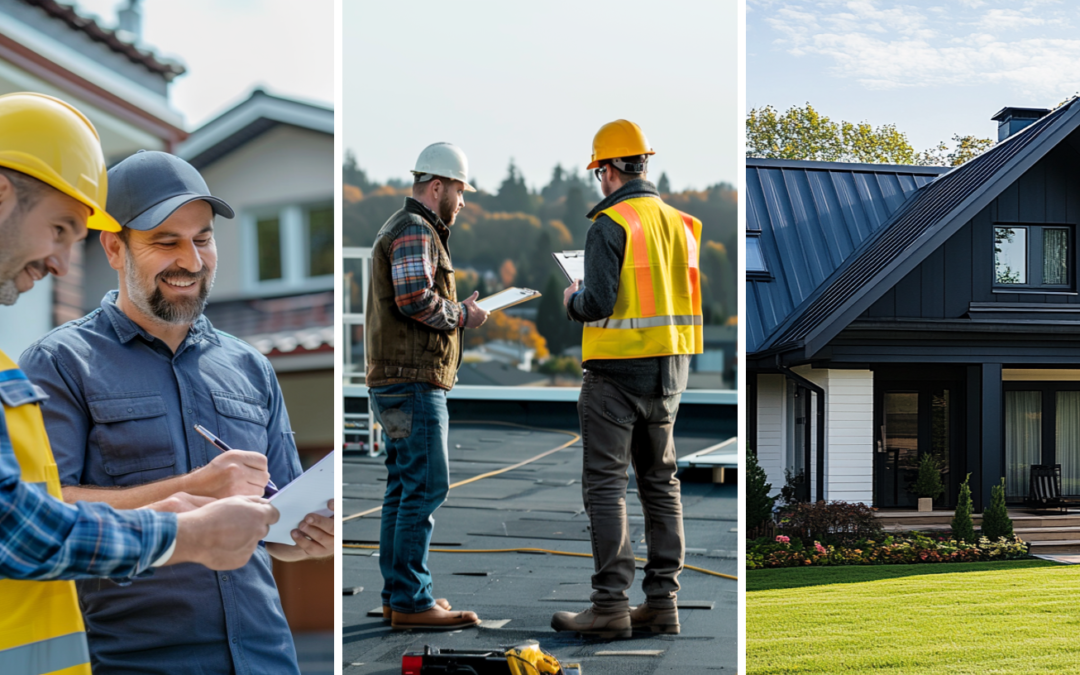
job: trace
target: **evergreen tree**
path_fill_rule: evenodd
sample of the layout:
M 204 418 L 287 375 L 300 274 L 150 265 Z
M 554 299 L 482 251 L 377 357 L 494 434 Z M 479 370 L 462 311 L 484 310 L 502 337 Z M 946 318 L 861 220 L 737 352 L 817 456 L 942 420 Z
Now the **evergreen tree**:
M 657 190 L 662 194 L 668 194 L 671 192 L 670 183 L 665 171 L 661 175 L 657 184 Z
M 589 210 L 582 189 L 576 185 L 571 185 L 567 192 L 564 214 L 562 221 L 573 236 L 573 246 L 583 249 L 587 232 L 591 222 L 585 217 Z
M 770 522 L 776 497 L 769 496 L 772 486 L 767 480 L 767 473 L 759 466 L 755 452 L 748 450 L 746 454 L 747 460 L 747 492 L 746 511 L 748 532 L 752 532 L 764 524 Z
M 546 339 L 551 353 L 557 355 L 572 344 L 568 343 L 569 335 L 568 326 L 569 320 L 562 302 L 565 285 L 561 285 L 559 276 L 552 274 L 549 278 L 545 286 L 537 308 L 536 324 L 538 330 Z
M 958 502 L 951 524 L 953 536 L 956 540 L 973 544 L 977 542 L 972 519 L 972 503 L 969 485 L 970 472 L 961 484 Z
M 1008 514 L 1005 501 L 1004 477 L 1000 484 L 992 487 L 991 503 L 984 513 L 981 529 L 983 535 L 991 541 L 996 541 L 1001 537 L 1011 540 L 1014 536 L 1013 523 Z
M 516 165 L 511 159 L 508 169 L 508 175 L 501 184 L 497 196 L 496 203 L 500 211 L 511 213 L 526 213 L 531 214 L 535 212 L 534 200 L 527 187 L 524 178 L 518 172 Z

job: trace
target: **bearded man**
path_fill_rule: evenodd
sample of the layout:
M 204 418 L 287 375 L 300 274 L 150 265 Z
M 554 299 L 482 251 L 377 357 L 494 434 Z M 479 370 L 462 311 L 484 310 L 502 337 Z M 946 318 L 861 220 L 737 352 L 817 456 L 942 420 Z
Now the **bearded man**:
M 475 191 L 467 182 L 467 159 L 462 149 L 446 142 L 432 144 L 421 152 L 414 169 L 412 196 L 381 228 L 372 247 L 372 277 L 368 289 L 366 319 L 367 383 L 371 407 L 386 435 L 388 477 L 382 512 L 379 561 L 384 583 L 382 594 L 383 616 L 395 629 L 450 630 L 479 625 L 479 617 L 473 612 L 452 612 L 447 600 L 434 598 L 432 577 L 427 562 L 436 509 L 445 501 L 449 488 L 447 391 L 453 387 L 461 360 L 463 329 L 481 326 L 489 314 L 476 304 L 477 293 L 458 303 L 449 246 L 450 229 L 463 206 L 465 191 Z
M 51 332 L 22 355 L 21 366 L 51 397 L 42 411 L 53 445 L 65 501 L 103 501 L 120 508 L 138 508 L 180 491 L 212 498 L 263 494 L 270 478 L 282 487 L 297 477 L 301 469 L 278 382 L 267 359 L 246 343 L 214 329 L 202 313 L 217 270 L 213 217 L 233 218 L 233 209 L 211 194 L 195 167 L 167 153 L 141 151 L 109 169 L 107 210 L 123 228 L 118 232 L 102 232 L 101 242 L 112 268 L 119 272 L 119 290 L 108 293 L 98 309 Z M 272 575 L 269 555 L 284 561 L 333 555 L 333 520 L 311 513 L 292 535 L 297 545 L 261 544 L 245 567 L 223 574 L 195 565 L 176 565 L 134 584 L 122 585 L 107 580 L 78 583 L 94 673 L 298 673 L 295 650 Z M 203 425 L 237 450 L 222 453 L 194 431 L 195 424 Z

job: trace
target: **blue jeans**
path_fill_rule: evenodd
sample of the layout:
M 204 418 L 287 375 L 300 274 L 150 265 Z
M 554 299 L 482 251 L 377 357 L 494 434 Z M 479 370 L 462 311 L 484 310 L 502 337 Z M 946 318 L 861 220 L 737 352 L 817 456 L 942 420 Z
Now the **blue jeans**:
M 422 613 L 433 607 L 432 580 L 427 561 L 434 521 L 433 513 L 445 501 L 449 487 L 448 446 L 448 416 L 445 391 L 428 384 L 410 383 L 371 388 L 368 392 L 372 410 L 383 427 L 388 477 L 382 512 L 380 543 L 380 567 L 384 582 L 381 601 L 399 613 Z

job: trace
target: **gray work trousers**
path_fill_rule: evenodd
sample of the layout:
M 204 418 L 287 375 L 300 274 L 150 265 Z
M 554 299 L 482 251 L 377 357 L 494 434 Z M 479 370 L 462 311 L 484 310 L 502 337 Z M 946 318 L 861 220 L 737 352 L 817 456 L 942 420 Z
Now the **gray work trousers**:
M 609 380 L 591 372 L 586 372 L 578 403 L 583 445 L 583 497 L 590 524 L 595 573 L 592 577 L 592 605 L 598 613 L 624 612 L 628 607 L 627 591 L 633 582 L 635 570 L 634 550 L 630 539 L 626 508 L 628 469 L 632 463 L 637 481 L 638 495 L 644 512 L 647 558 L 643 587 L 649 607 L 673 608 L 679 586 L 677 578 L 683 567 L 684 541 L 679 481 L 676 477 L 676 454 L 673 439 L 673 428 L 681 395 L 663 396 L 638 396 L 625 392 Z

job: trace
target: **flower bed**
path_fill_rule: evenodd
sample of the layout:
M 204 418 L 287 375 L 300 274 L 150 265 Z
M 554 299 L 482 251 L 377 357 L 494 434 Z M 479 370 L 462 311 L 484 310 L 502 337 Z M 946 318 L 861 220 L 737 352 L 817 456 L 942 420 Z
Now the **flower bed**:
M 806 546 L 800 539 L 779 535 L 771 539 L 763 538 L 748 542 L 746 568 L 752 569 L 806 566 L 903 564 L 922 563 L 969 562 L 1019 559 L 1027 556 L 1028 545 L 1017 537 L 1009 541 L 1003 537 L 993 542 L 982 536 L 976 545 L 943 537 L 930 537 L 915 531 L 902 536 L 886 536 L 881 541 L 864 540 L 848 545 L 824 545 L 816 541 Z

